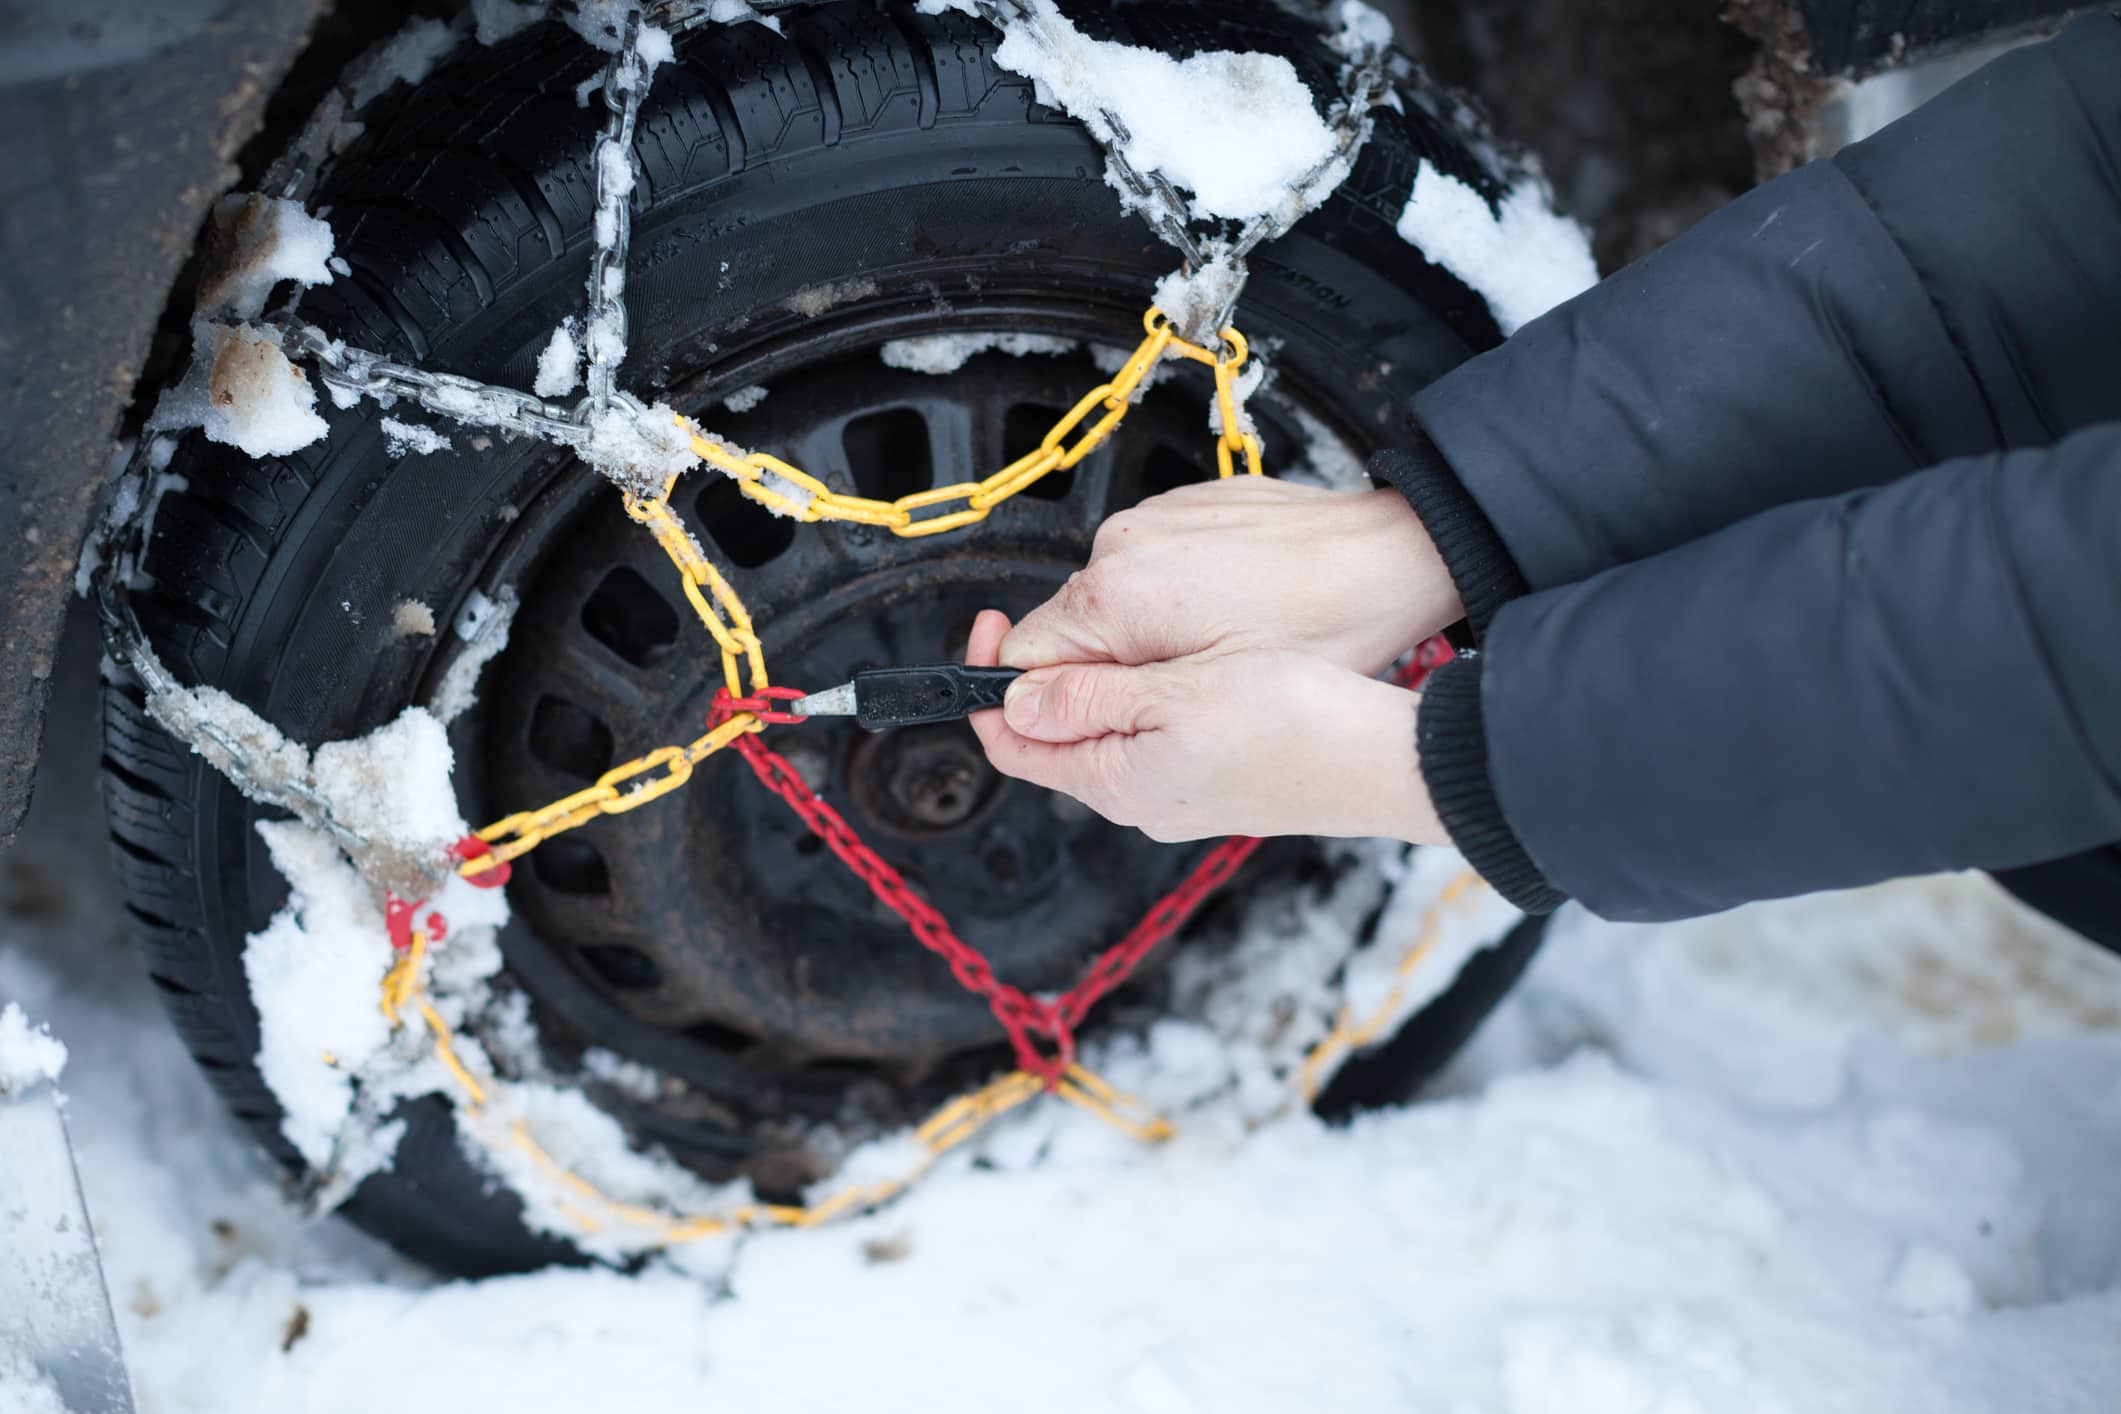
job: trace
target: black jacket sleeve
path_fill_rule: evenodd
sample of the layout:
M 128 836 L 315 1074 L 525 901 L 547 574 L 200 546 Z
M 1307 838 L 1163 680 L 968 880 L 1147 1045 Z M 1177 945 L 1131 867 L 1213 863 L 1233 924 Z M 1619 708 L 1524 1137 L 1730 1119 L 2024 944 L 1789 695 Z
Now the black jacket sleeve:
M 2094 14 L 2049 40 L 2005 55 L 1873 138 L 1762 187 L 1423 390 L 1411 403 L 1416 423 L 1456 475 L 1415 505 L 1432 526 L 1461 525 L 1450 563 L 1464 586 L 1523 580 L 1533 590 L 1570 583 L 1680 545 L 1772 506 L 1879 485 L 1950 458 L 2050 442 L 2074 429 L 2121 416 L 2121 18 Z M 1386 457 L 1377 470 L 1405 488 L 1409 459 Z M 1491 538 L 1464 533 L 1464 521 L 1484 516 Z
M 1449 665 L 1422 704 L 1424 746 L 1473 732 L 1485 738 L 1487 770 L 1425 767 L 1445 817 L 1506 819 L 1504 855 L 1471 832 L 1463 840 L 1476 866 L 1504 871 L 1512 848 L 1550 883 L 1606 917 L 1649 920 L 1701 914 L 1751 900 L 1940 869 L 2006 867 L 2059 857 L 2121 837 L 2121 422 L 2079 432 L 2054 447 L 1966 458 L 1874 490 L 1777 508 L 1675 550 L 1512 602 L 1495 617 L 1484 654 Z

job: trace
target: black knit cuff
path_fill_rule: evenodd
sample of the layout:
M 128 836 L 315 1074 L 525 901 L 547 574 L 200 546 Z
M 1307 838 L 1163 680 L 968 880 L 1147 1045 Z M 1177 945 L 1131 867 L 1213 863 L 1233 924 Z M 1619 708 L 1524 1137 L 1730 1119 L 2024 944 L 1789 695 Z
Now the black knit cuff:
M 1417 428 L 1408 447 L 1381 451 L 1372 456 L 1368 469 L 1373 479 L 1391 483 L 1408 500 L 1436 547 L 1458 591 L 1476 642 L 1483 640 L 1489 622 L 1502 605 L 1528 592 L 1524 578 L 1486 515 L 1458 479 L 1434 443 Z
M 1505 819 L 1491 782 L 1481 701 L 1482 670 L 1477 655 L 1455 659 L 1432 674 L 1422 686 L 1417 735 L 1420 767 L 1433 804 L 1452 841 L 1473 868 L 1510 903 L 1529 914 L 1550 913 L 1567 899 L 1539 869 Z

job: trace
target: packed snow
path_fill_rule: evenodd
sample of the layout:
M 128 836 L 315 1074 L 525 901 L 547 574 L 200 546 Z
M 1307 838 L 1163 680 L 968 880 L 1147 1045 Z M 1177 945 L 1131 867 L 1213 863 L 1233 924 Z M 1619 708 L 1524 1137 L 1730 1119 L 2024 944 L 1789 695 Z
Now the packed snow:
M 386 448 L 393 457 L 431 454 L 452 449 L 452 442 L 448 436 L 431 427 L 386 416 L 379 421 L 379 428 L 385 438 Z
M 1025 0 L 1034 23 L 1009 25 L 995 58 L 1003 67 L 1032 79 L 1040 102 L 1063 109 L 1105 142 L 1117 142 L 1116 116 L 1130 137 L 1120 145 L 1138 171 L 1158 170 L 1190 194 L 1192 214 L 1200 218 L 1246 219 L 1278 212 L 1334 150 L 1333 134 L 1313 104 L 1312 95 L 1287 59 L 1259 52 L 1205 51 L 1180 60 L 1147 48 L 1088 38 L 1067 20 L 1053 0 Z M 971 0 L 922 0 L 921 9 L 978 12 Z
M 416 19 L 351 66 L 342 81 L 351 107 L 357 111 L 400 82 L 410 86 L 420 84 L 455 48 L 459 38 L 448 22 L 436 18 Z
M 435 1282 L 336 1220 L 306 1223 L 186 1058 L 125 940 L 92 801 L 93 735 L 59 729 L 24 840 L 10 857 L 0 935 L 0 990 L 71 1042 L 69 1117 L 142 1405 L 166 1414 L 367 1414 L 383 1379 L 402 1414 L 499 1404 L 527 1414 L 595 1408 L 837 1410 L 1492 1410 L 1502 1414 L 2105 1411 L 2121 1373 L 2121 1217 L 2110 1196 L 2121 1161 L 2121 965 L 2027 913 L 1981 879 L 1949 877 L 1754 908 L 1688 925 L 1619 927 L 1568 911 L 1522 985 L 1425 1103 L 1325 1127 L 1297 1108 L 1220 1108 L 1148 1150 L 1062 1105 L 1039 1104 L 1008 1118 L 897 1204 L 841 1226 L 724 1244 L 711 1279 L 653 1261 L 637 1273 L 571 1269 L 481 1282 Z M 1185 1023 L 1153 1029 L 1114 1079 L 1212 1093 L 1234 1053 Z M 1299 1000 L 1317 917 L 1289 910 L 1278 930 L 1261 919 L 1250 967 L 1287 965 Z M 93 671 L 87 644 L 60 677 L 62 694 Z
M 1424 160 L 1418 170 L 1396 227 L 1398 235 L 1482 296 L 1506 337 L 1546 310 L 1596 284 L 1598 274 L 1585 231 L 1574 222 L 1552 211 L 1543 183 L 1528 179 L 1509 189 L 1493 212 L 1481 194 Z
M 59 1078 L 67 1059 L 67 1048 L 43 1026 L 33 1026 L 19 1004 L 10 1002 L 0 1005 L 0 1095 L 24 1091 L 34 1084 Z
M 1061 355 L 1080 347 L 1076 341 L 1060 337 L 1019 333 L 970 333 L 910 337 L 888 341 L 880 348 L 881 361 L 890 367 L 939 376 L 954 373 L 983 352 L 998 351 L 1014 356 Z
M 751 411 L 767 398 L 769 390 L 762 385 L 753 384 L 739 389 L 721 398 L 721 405 L 730 412 L 739 414 Z
M 307 374 L 288 359 L 275 332 L 251 325 L 223 325 L 196 322 L 191 365 L 181 382 L 164 392 L 147 426 L 155 432 L 200 427 L 209 440 L 234 447 L 256 458 L 287 455 L 326 436 L 329 427 L 316 410 L 316 396 Z
M 569 395 L 579 384 L 579 369 L 581 350 L 577 335 L 578 320 L 574 315 L 563 318 L 538 356 L 532 390 L 541 397 L 554 398 Z
M 465 645 L 448 664 L 427 707 L 431 714 L 446 727 L 475 703 L 478 682 L 486 666 L 505 648 L 519 600 L 512 589 L 502 589 L 493 599 L 475 591 L 452 629 Z
M 0 1410 L 7 1414 L 70 1414 L 55 1384 L 24 1355 L 0 1350 Z

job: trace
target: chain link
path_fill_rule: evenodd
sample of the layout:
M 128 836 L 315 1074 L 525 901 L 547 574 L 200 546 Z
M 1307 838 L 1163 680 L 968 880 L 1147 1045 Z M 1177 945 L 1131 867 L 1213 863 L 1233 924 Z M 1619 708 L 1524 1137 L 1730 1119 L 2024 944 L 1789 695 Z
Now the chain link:
M 1340 90 L 1328 108 L 1326 120 L 1332 140 L 1330 151 L 1292 184 L 1288 197 L 1243 223 L 1234 234 L 1197 235 L 1191 206 L 1163 171 L 1138 169 L 1125 154 L 1133 135 L 1120 114 L 1101 104 L 1094 116 L 1112 138 L 1100 141 L 1111 175 L 1128 208 L 1138 212 L 1157 235 L 1180 254 L 1183 273 L 1190 277 L 1219 264 L 1231 271 L 1214 308 L 1202 312 L 1183 334 L 1201 344 L 1230 323 L 1249 274 L 1247 258 L 1259 245 L 1278 238 L 1329 195 L 1373 131 L 1370 111 L 1387 93 L 1386 46 L 1367 42 L 1349 52 L 1339 75 Z M 1020 29 L 1049 53 L 1056 47 L 1038 10 L 1026 0 L 976 0 L 979 13 L 999 30 Z
M 1248 357 L 1248 343 L 1235 328 L 1224 328 L 1219 351 L 1183 339 L 1153 305 L 1144 315 L 1145 337 L 1110 381 L 1090 390 L 1046 432 L 1037 448 L 982 480 L 960 482 L 885 501 L 839 493 L 816 477 L 770 454 L 742 451 L 715 440 L 687 420 L 679 419 L 700 459 L 738 480 L 745 495 L 775 512 L 804 522 L 837 521 L 885 527 L 900 537 L 919 537 L 951 531 L 985 519 L 995 506 L 1053 472 L 1071 469 L 1119 428 L 1148 372 L 1166 356 L 1180 356 L 1208 365 L 1214 372 L 1223 430 L 1217 444 L 1218 473 L 1225 477 L 1235 474 L 1240 457 L 1248 474 L 1262 475 L 1260 444 L 1238 417 L 1238 377 Z M 914 513 L 958 503 L 961 507 L 925 517 Z
M 619 52 L 607 67 L 600 93 L 610 116 L 592 155 L 596 175 L 595 244 L 587 287 L 587 310 L 584 326 L 587 395 L 581 410 L 585 421 L 608 412 L 616 390 L 617 359 L 622 358 L 628 341 L 628 319 L 623 297 L 630 237 L 630 208 L 636 168 L 632 148 L 636 122 L 646 84 L 638 49 L 643 18 L 638 5 L 627 11 Z

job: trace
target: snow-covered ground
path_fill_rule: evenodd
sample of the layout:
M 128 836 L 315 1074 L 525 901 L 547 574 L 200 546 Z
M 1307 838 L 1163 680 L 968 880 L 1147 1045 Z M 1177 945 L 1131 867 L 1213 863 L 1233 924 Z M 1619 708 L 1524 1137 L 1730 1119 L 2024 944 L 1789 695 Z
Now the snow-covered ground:
M 2121 965 L 2022 912 L 1977 879 L 1936 880 L 1751 910 L 1683 927 L 1627 928 L 1567 915 L 1530 978 L 1426 1103 L 1332 1130 L 1303 1116 L 1197 1132 L 1147 1151 L 1066 1108 L 1038 1107 L 884 1212 L 838 1227 L 748 1239 L 719 1284 L 667 1272 L 571 1271 L 479 1283 L 436 1283 L 336 1220 L 305 1226 L 190 1064 L 130 952 L 104 862 L 87 703 L 93 651 L 74 635 L 32 826 L 0 867 L 0 997 L 49 1022 L 68 1047 L 69 1114 L 143 1411 L 296 1414 L 312 1411 L 847 1410 L 1408 1410 L 1663 1414 L 1715 1411 L 2111 1410 L 2121 1384 Z

